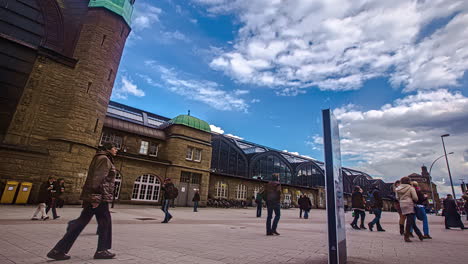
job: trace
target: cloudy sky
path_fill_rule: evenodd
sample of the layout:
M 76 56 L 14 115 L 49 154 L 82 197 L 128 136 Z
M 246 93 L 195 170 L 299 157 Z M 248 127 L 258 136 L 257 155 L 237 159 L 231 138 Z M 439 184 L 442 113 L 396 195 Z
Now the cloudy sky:
M 137 0 L 133 17 L 132 32 L 127 42 L 112 97 L 116 101 L 169 117 L 174 117 L 190 110 L 193 115 L 209 122 L 215 131 L 236 136 L 277 149 L 295 152 L 323 160 L 321 109 L 332 108 L 340 121 L 341 145 L 344 165 L 365 171 L 388 182 L 415 172 L 419 173 L 422 165 L 430 166 L 434 160 L 444 154 L 440 135 L 450 133 L 445 139 L 447 152 L 455 152 L 449 158 L 454 183 L 458 185 L 461 179 L 468 180 L 468 2 L 463 0 L 395 0 L 391 1 L 353 0 L 213 0 L 161 1 Z M 432 174 L 442 194 L 450 191 L 447 168 L 443 158 L 433 165 Z

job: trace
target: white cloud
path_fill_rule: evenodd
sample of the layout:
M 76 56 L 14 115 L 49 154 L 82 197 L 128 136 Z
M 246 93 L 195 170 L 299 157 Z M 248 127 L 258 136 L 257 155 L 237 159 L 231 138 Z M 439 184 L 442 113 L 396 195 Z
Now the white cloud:
M 151 28 L 155 23 L 159 22 L 159 16 L 162 12 L 162 10 L 161 9 L 151 5 L 143 2 L 139 4 L 139 1 L 137 1 L 135 6 L 135 10 L 133 15 L 132 28 L 135 31 L 140 31 Z
M 145 96 L 145 92 L 143 90 L 139 89 L 137 85 L 130 79 L 126 76 L 123 76 L 120 81 L 120 84 L 113 90 L 113 94 L 112 94 L 115 98 L 122 99 L 127 99 L 129 94 L 137 97 L 141 97 Z
M 243 140 L 244 138 L 231 134 L 227 133 L 229 134 L 226 134 L 224 135 L 238 140 Z
M 158 64 L 154 61 L 146 61 L 145 65 L 156 71 L 157 74 L 159 75 L 163 85 L 171 91 L 183 96 L 191 100 L 202 102 L 218 110 L 231 111 L 240 111 L 247 112 L 249 106 L 245 99 L 244 99 L 239 96 L 246 94 L 242 90 L 226 91 L 221 89 L 221 85 L 215 82 L 181 77 L 178 75 L 184 75 L 183 73 L 179 73 L 174 70 Z
M 395 0 L 390 2 L 377 0 L 300 0 L 282 1 L 260 0 L 192 0 L 208 9 L 211 14 L 235 13 L 241 25 L 232 48 L 228 47 L 211 61 L 211 67 L 224 72 L 239 82 L 284 89 L 277 94 L 296 95 L 305 87 L 316 86 L 323 90 L 350 90 L 360 88 L 365 81 L 378 77 L 387 77 L 393 86 L 404 86 L 406 91 L 421 89 L 432 89 L 459 85 L 459 81 L 468 68 L 468 8 L 465 0 L 433 0 L 429 1 L 413 0 Z
M 219 134 L 224 134 L 224 130 L 217 126 L 210 124 L 210 127 L 211 131 Z
M 258 99 L 255 98 L 251 100 L 251 103 L 257 103 L 262 102 L 260 101 L 262 100 Z
M 175 41 L 182 41 L 188 43 L 192 41 L 184 34 L 177 30 L 172 32 L 168 31 L 160 31 L 160 32 L 156 38 L 157 41 L 167 44 L 173 43 Z
M 363 111 L 359 110 L 357 106 L 349 105 L 334 111 L 335 116 L 340 120 L 341 149 L 344 161 L 351 162 L 358 165 L 358 168 L 370 174 L 383 177 L 385 181 L 390 182 L 414 172 L 421 173 L 421 165 L 425 165 L 429 168 L 432 162 L 443 153 L 440 136 L 449 132 L 452 136 L 444 138 L 447 152 L 456 152 L 448 157 L 454 181 L 467 176 L 468 162 L 464 156 L 468 149 L 468 98 L 459 93 L 442 90 L 436 91 L 422 91 L 397 100 L 392 104 L 384 105 L 379 109 Z M 433 167 L 432 172 L 435 181 L 441 182 L 445 181 L 445 187 L 448 183 L 446 166 L 441 158 Z M 315 136 L 310 144 L 319 148 L 323 142 L 321 137 Z M 447 190 L 442 185 L 440 190 Z

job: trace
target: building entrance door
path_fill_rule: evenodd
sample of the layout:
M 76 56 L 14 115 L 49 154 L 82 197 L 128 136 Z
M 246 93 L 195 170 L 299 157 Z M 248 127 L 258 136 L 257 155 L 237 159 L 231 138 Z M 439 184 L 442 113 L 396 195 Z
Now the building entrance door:
M 195 193 L 195 191 L 199 190 L 200 186 L 201 178 L 201 174 L 184 171 L 182 171 L 181 174 L 179 186 L 178 185 L 179 190 L 179 194 L 176 201 L 176 205 L 179 206 L 193 206 L 193 204 L 192 200 Z

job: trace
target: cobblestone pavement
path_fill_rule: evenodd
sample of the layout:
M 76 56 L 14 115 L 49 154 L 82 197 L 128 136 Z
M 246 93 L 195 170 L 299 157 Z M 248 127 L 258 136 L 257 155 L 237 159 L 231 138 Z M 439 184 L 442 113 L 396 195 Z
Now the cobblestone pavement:
M 163 214 L 159 207 L 119 205 L 112 209 L 113 225 L 113 251 L 118 255 L 114 260 L 96 260 L 92 258 L 97 244 L 96 223 L 94 218 L 78 239 L 70 252 L 72 259 L 63 263 L 201 263 L 206 264 L 239 263 L 327 263 L 327 251 L 326 218 L 324 210 L 313 210 L 308 220 L 298 219 L 298 209 L 283 210 L 278 230 L 280 236 L 265 236 L 265 209 L 261 218 L 255 218 L 255 209 L 226 209 L 200 208 L 198 213 L 192 212 L 190 208 L 172 208 L 173 220 L 168 224 L 161 224 Z M 382 223 L 387 232 L 353 230 L 347 223 L 347 241 L 348 263 L 448 263 L 452 264 L 467 263 L 468 255 L 468 231 L 454 230 L 444 230 L 443 217 L 429 215 L 432 240 L 419 241 L 415 238 L 413 243 L 404 243 L 402 237 L 398 234 L 397 213 L 383 212 Z M 32 206 L 0 206 L 0 263 L 49 263 L 45 255 L 64 233 L 67 221 L 79 217 L 80 207 L 59 208 L 60 220 L 34 221 L 29 220 L 34 210 Z M 372 219 L 373 215 L 366 215 L 366 223 Z M 351 218 L 351 213 L 346 213 L 348 223 Z M 148 218 L 140 221 L 136 218 Z

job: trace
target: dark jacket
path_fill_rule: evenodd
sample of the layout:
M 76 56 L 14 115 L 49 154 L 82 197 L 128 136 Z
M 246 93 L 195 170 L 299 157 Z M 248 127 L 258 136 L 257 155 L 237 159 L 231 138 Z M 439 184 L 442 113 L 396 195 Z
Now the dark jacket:
M 200 195 L 197 191 L 197 193 L 195 193 L 193 199 L 192 200 L 193 202 L 197 202 L 200 201 Z
M 257 204 L 262 203 L 263 198 L 263 194 L 265 193 L 261 192 L 263 193 L 257 193 L 255 200 L 255 201 Z
M 300 209 L 305 210 L 310 210 L 312 208 L 312 204 L 310 198 L 305 196 L 306 197 L 303 197 L 299 198 L 298 202 Z
M 56 182 L 49 183 L 51 182 L 47 181 L 46 183 L 47 185 L 46 190 L 47 188 L 47 201 L 50 201 L 51 199 L 56 197 L 56 192 L 57 186 Z
M 352 208 L 357 209 L 365 209 L 365 205 L 363 196 L 361 192 L 357 191 L 356 191 L 352 193 Z
M 421 205 L 426 205 L 427 201 L 427 198 L 423 196 L 425 195 L 419 190 L 421 189 L 417 188 L 416 187 L 416 191 L 418 198 L 418 202 L 417 200 L 416 204 Z
M 453 198 L 451 199 L 446 199 L 443 201 L 444 211 L 445 216 L 454 216 L 459 215 L 456 204 L 454 199 Z
M 62 184 L 58 183 L 57 186 L 57 197 L 61 197 L 65 191 L 65 187 L 64 184 Z
M 374 202 L 372 206 L 372 208 L 381 209 L 383 208 L 383 202 L 382 198 L 378 189 L 374 189 L 374 191 L 372 193 L 374 197 Z
M 174 184 L 170 182 L 171 183 L 165 183 L 162 187 L 163 192 L 164 190 L 164 199 L 175 199 L 176 197 L 175 188 Z
M 86 202 L 95 203 L 107 202 L 111 202 L 113 198 L 115 178 L 116 172 L 112 156 L 109 152 L 105 151 L 98 151 L 95 155 L 92 161 L 88 170 L 88 175 L 84 184 L 80 199 Z
M 48 188 L 50 185 L 49 181 L 43 182 L 40 186 L 37 202 L 40 203 L 47 203 L 49 199 L 49 192 Z
M 281 185 L 279 182 L 275 181 L 271 181 L 266 185 L 265 194 L 265 200 L 270 203 L 280 203 L 281 197 Z

